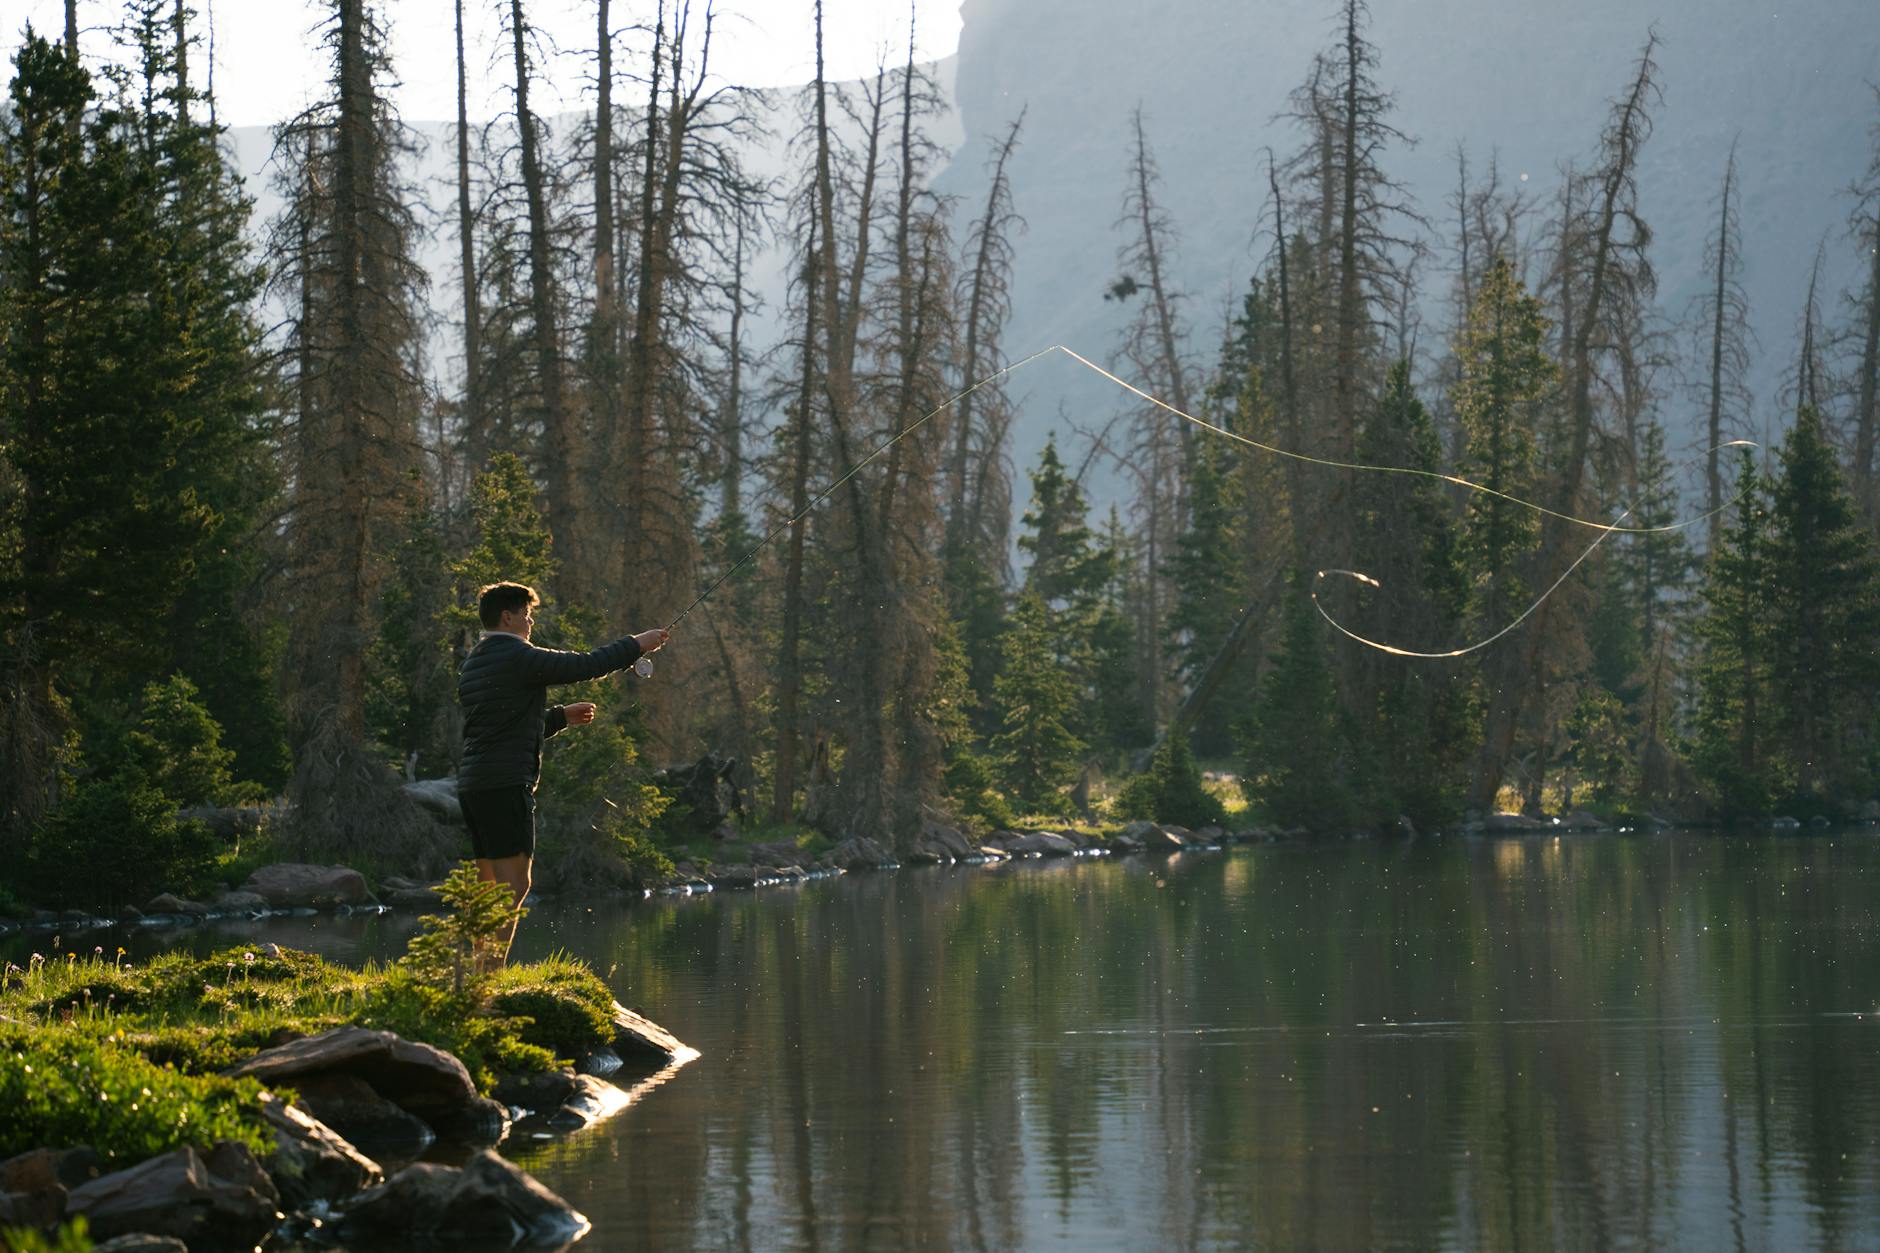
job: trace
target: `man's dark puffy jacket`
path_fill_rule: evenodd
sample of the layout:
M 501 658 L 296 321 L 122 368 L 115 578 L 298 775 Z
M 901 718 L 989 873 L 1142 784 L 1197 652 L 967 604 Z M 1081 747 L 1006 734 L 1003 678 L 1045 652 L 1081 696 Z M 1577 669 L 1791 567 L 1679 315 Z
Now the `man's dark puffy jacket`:
M 459 695 L 464 714 L 464 750 L 458 773 L 459 792 L 523 785 L 533 789 L 539 779 L 543 741 L 567 726 L 563 708 L 546 708 L 546 687 L 596 678 L 632 666 L 642 650 L 631 635 L 585 653 L 537 648 L 514 634 L 494 633 L 485 636 L 467 657 L 459 676 Z

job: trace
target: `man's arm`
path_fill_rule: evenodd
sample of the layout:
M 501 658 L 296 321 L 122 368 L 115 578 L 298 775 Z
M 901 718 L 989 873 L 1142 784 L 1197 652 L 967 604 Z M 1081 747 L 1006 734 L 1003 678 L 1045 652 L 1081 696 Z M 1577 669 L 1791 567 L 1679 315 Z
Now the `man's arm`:
M 544 738 L 552 737 L 568 726 L 568 720 L 565 707 L 559 705 L 548 708 L 545 713 L 544 726 Z
M 529 645 L 520 659 L 523 672 L 531 681 L 547 686 L 590 680 L 630 667 L 642 654 L 661 648 L 669 637 L 664 629 L 655 629 L 635 635 L 630 635 L 587 652 L 575 652 L 539 648 Z
M 564 684 L 588 680 L 631 667 L 643 651 L 637 639 L 630 635 L 587 652 L 577 652 L 538 648 L 531 645 L 521 658 L 522 669 L 529 679 L 544 686 Z

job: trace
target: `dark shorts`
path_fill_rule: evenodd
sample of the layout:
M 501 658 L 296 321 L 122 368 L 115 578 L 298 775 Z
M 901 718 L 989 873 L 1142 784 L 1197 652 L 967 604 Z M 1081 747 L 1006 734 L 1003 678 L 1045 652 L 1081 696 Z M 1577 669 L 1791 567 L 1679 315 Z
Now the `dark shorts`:
M 532 857 L 535 850 L 534 795 L 529 787 L 518 785 L 513 787 L 465 792 L 459 798 L 465 823 L 469 831 L 475 859 L 496 859 L 524 855 Z

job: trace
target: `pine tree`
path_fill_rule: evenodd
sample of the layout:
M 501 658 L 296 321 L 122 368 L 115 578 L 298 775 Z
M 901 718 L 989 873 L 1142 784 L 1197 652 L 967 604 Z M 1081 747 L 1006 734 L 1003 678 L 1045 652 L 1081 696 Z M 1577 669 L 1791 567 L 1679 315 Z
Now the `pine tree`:
M 1357 739 L 1368 747 L 1366 819 L 1382 826 L 1405 814 L 1419 825 L 1434 825 L 1452 817 L 1461 795 L 1461 767 L 1476 732 L 1464 673 L 1452 665 L 1392 659 L 1368 649 L 1349 667 L 1352 677 L 1345 704 L 1360 729 Z M 1380 582 L 1358 617 L 1365 635 L 1432 650 L 1460 636 L 1469 592 L 1467 576 L 1459 563 L 1456 524 L 1431 478 L 1388 474 L 1363 496 L 1355 513 L 1356 552 L 1367 569 L 1377 572 Z M 1381 395 L 1359 432 L 1359 461 L 1433 472 L 1439 468 L 1440 453 L 1433 421 L 1412 387 L 1408 361 L 1400 361 L 1388 372 Z
M 1061 789 L 1069 783 L 1086 745 L 1070 730 L 1077 702 L 1077 689 L 1060 664 L 1049 609 L 1037 593 L 1029 591 L 1020 595 L 1006 630 L 1003 664 L 992 695 L 1002 728 L 990 741 L 1002 783 L 1015 804 L 1028 811 L 1047 813 L 1062 812 L 1065 802 Z
M 1464 430 L 1462 475 L 1497 493 L 1531 500 L 1536 486 L 1538 407 L 1559 374 L 1544 348 L 1549 325 L 1538 300 L 1527 293 L 1505 258 L 1498 258 L 1484 276 L 1457 352 L 1461 369 L 1452 402 Z M 1479 626 L 1494 630 L 1504 625 L 1522 597 L 1524 559 L 1533 551 L 1539 530 L 1532 510 L 1489 492 L 1474 492 L 1468 498 L 1462 542 L 1463 564 L 1475 577 L 1472 617 Z
M 1349 817 L 1348 741 L 1340 722 L 1336 692 L 1317 614 L 1304 590 L 1295 588 L 1287 594 L 1281 648 L 1272 658 L 1250 720 L 1243 730 L 1246 762 L 1241 785 L 1250 803 L 1268 820 L 1284 826 L 1302 826 L 1317 831 L 1344 824 Z
M 1166 569 L 1175 597 L 1168 619 L 1168 649 L 1186 691 L 1193 688 L 1223 645 L 1250 596 L 1242 531 L 1246 510 L 1240 493 L 1244 485 L 1236 453 L 1220 438 L 1212 438 L 1197 451 L 1189 487 L 1187 527 L 1181 533 Z M 1196 721 L 1192 734 L 1195 747 L 1205 757 L 1230 751 L 1230 715 L 1224 712 L 1231 702 L 1220 702 Z
M 1770 677 L 1776 698 L 1773 722 L 1791 763 L 1795 785 L 1803 798 L 1818 801 L 1846 795 L 1850 788 L 1869 786 L 1866 756 L 1875 695 L 1880 693 L 1880 663 L 1876 663 L 1873 642 L 1880 630 L 1880 567 L 1815 409 L 1803 407 L 1783 446 L 1771 504 L 1769 636 Z
M 251 538 L 273 479 L 262 465 L 262 364 L 251 309 L 260 285 L 241 236 L 247 209 L 210 126 L 191 121 L 170 17 L 156 0 L 140 0 L 120 34 L 133 60 L 117 70 L 111 101 L 93 110 L 94 86 L 70 50 L 29 35 L 15 58 L 10 108 L 0 120 L 0 502 L 0 744 L 0 828 L 23 831 L 56 804 L 74 743 L 67 720 L 74 699 L 92 726 L 123 717 L 148 673 L 184 669 L 202 674 L 213 705 L 242 715 L 247 766 L 278 770 L 279 738 L 269 744 L 267 657 L 239 615 L 236 596 L 261 562 Z
M 1708 563 L 1702 589 L 1704 610 L 1697 622 L 1696 700 L 1689 751 L 1693 766 L 1727 816 L 1767 814 L 1775 784 L 1770 759 L 1772 739 L 1763 723 L 1772 710 L 1769 634 L 1772 587 L 1770 572 L 1770 525 L 1767 487 L 1749 450 L 1743 450 L 1737 478 L 1735 502 Z
M 1115 555 L 1108 549 L 1095 544 L 1087 522 L 1087 507 L 1081 487 L 1067 472 L 1051 436 L 1042 452 L 1038 467 L 1031 474 L 1032 502 L 1022 518 L 1023 531 L 1017 547 L 1031 558 L 1023 585 L 1051 608 L 1077 616 L 1087 613 L 1111 575 Z

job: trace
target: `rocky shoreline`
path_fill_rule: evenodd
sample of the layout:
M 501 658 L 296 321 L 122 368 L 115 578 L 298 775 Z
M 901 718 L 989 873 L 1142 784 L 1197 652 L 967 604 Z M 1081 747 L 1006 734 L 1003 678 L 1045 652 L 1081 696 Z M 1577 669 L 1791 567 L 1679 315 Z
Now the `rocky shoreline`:
M 1188 828 L 1139 820 L 1103 837 L 1073 830 L 996 831 L 978 838 L 946 824 L 931 821 L 906 853 L 896 856 L 883 842 L 855 836 L 811 859 L 789 841 L 726 844 L 726 855 L 746 858 L 702 867 L 682 860 L 669 881 L 639 893 L 645 897 L 784 886 L 856 871 L 897 869 L 906 865 L 980 864 L 1014 859 L 1168 854 L 1246 844 L 1326 839 L 1302 827 L 1287 829 L 1268 826 Z M 173 928 L 220 920 L 437 909 L 441 903 L 433 884 L 390 875 L 373 888 L 358 871 L 342 866 L 278 863 L 259 868 L 238 888 L 201 902 L 161 893 L 144 904 L 103 915 L 82 910 L 38 910 L 26 917 L 0 918 L 0 937 L 22 931 L 78 931 L 110 927 Z M 1467 836 L 1618 833 L 1668 829 L 1675 824 L 1648 815 L 1606 818 L 1583 810 L 1555 817 L 1497 813 L 1464 821 L 1452 833 Z M 1806 823 L 1791 817 L 1775 817 L 1742 829 L 1783 832 L 1835 826 L 1821 817 Z M 1880 823 L 1880 802 L 1872 802 L 1851 823 L 1864 826 Z M 1391 836 L 1415 838 L 1419 833 L 1408 818 L 1400 818 Z M 1380 838 L 1371 833 L 1354 833 L 1350 838 Z
M 464 1064 L 449 1052 L 384 1031 L 348 1026 L 282 1040 L 222 1072 L 262 1082 L 261 1113 L 272 1133 L 272 1146 L 260 1154 L 238 1140 L 220 1140 L 206 1150 L 186 1146 L 111 1172 L 92 1147 L 36 1148 L 0 1163 L 0 1226 L 49 1230 L 83 1217 L 99 1250 L 248 1250 L 271 1238 L 301 1243 L 408 1248 L 414 1244 L 561 1247 L 588 1231 L 587 1218 L 493 1149 L 516 1136 L 553 1139 L 611 1117 L 697 1055 L 657 1025 L 616 1003 L 614 1046 L 591 1050 L 574 1070 L 504 1076 L 489 1097 L 480 1095 Z M 623 1053 L 652 1070 L 626 1091 L 607 1078 L 627 1068 Z M 294 1092 L 291 1103 L 271 1093 Z

